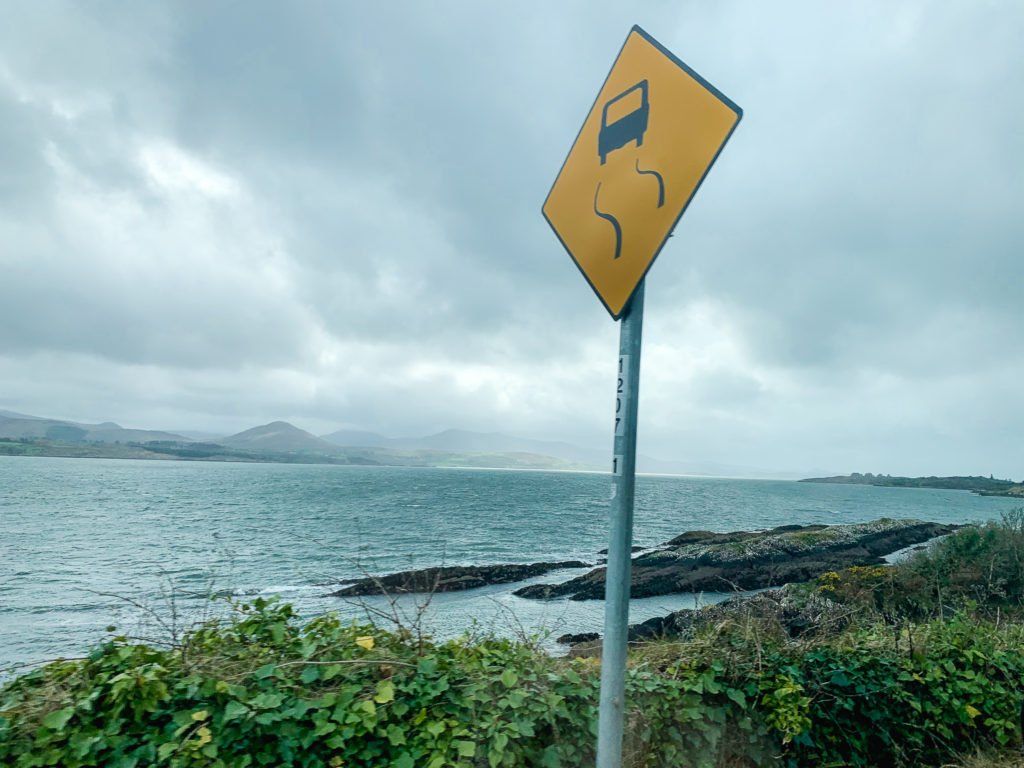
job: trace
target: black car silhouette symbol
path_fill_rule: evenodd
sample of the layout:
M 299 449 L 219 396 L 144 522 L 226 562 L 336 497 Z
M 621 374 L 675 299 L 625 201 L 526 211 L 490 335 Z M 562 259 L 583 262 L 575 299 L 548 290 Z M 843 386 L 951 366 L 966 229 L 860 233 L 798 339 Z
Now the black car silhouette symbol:
M 598 149 L 601 165 L 605 164 L 609 153 L 624 146 L 630 141 L 635 141 L 637 147 L 642 146 L 644 134 L 648 127 L 649 111 L 649 102 L 648 81 L 644 79 L 623 91 L 604 104 L 598 139 Z M 640 104 L 636 108 L 609 124 L 608 117 L 610 108 L 637 91 L 640 91 Z

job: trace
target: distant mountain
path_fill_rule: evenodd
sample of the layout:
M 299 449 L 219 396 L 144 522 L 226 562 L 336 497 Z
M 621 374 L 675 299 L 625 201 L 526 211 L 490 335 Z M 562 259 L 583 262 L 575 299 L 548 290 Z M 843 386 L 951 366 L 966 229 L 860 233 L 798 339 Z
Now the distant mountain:
M 391 438 L 372 431 L 340 430 L 319 437 L 286 422 L 276 421 L 224 438 L 208 432 L 188 431 L 182 433 L 124 428 L 112 422 L 91 424 L 44 418 L 0 409 L 0 439 L 28 439 L 54 442 L 49 455 L 64 455 L 68 444 L 165 443 L 151 450 L 183 458 L 216 460 L 309 461 L 320 463 L 360 463 L 414 466 L 470 466 L 608 470 L 612 452 L 611 440 L 584 447 L 565 442 L 518 437 L 500 433 L 450 429 L 426 436 Z M 637 457 L 638 472 L 651 473 L 795 479 L 800 475 L 701 461 L 664 460 L 642 454 Z M 225 446 L 225 452 L 213 451 L 212 445 Z
M 300 462 L 340 464 L 383 464 L 395 466 L 461 466 L 548 469 L 576 469 L 583 463 L 573 456 L 579 449 L 569 445 L 487 434 L 451 430 L 423 438 L 393 439 L 371 432 L 341 431 L 331 434 L 331 443 L 284 421 L 277 421 L 225 437 L 203 432 L 174 433 L 154 430 L 126 429 L 112 422 L 89 424 L 33 416 L 0 409 L 0 440 L 29 440 L 29 444 L 3 446 L 0 454 L 129 458 L 177 458 L 186 460 Z M 132 443 L 146 444 L 145 448 L 129 448 Z M 559 449 L 568 456 L 553 454 L 552 448 Z
M 116 426 L 112 428 L 97 428 L 88 432 L 85 440 L 108 443 L 117 443 L 133 442 L 144 443 L 158 441 L 178 442 L 187 443 L 193 441 L 184 435 L 156 430 L 125 429 Z
M 389 438 L 374 432 L 355 430 L 339 430 L 332 433 L 321 436 L 322 439 L 337 446 L 346 447 L 372 447 L 376 448 L 385 447 L 403 448 L 402 440 Z
M 19 419 L 26 419 L 28 420 L 39 419 L 40 417 L 31 416 L 11 411 L 0 409 L 0 418 Z
M 499 433 L 484 433 L 454 429 L 449 429 L 438 433 L 421 437 L 388 438 L 377 433 L 352 430 L 342 430 L 322 436 L 322 439 L 338 446 L 388 448 L 397 450 L 438 451 L 465 453 L 510 454 L 531 454 L 553 457 L 576 464 L 603 468 L 610 460 L 611 446 L 605 451 L 584 448 L 564 442 L 539 440 L 512 436 Z
M 0 415 L 0 437 L 13 438 L 45 437 L 48 427 L 59 425 L 71 426 L 66 423 L 34 418 L 21 418 L 9 417 Z
M 117 443 L 161 441 L 190 442 L 189 438 L 174 433 L 152 430 L 125 429 L 113 422 L 107 422 L 92 424 L 51 419 L 3 410 L 0 414 L 0 438 L 35 438 L 69 442 L 94 442 Z
M 255 451 L 286 452 L 303 452 L 336 453 L 336 447 L 308 432 L 283 421 L 276 421 L 265 425 L 255 427 L 232 436 L 222 438 L 217 441 L 219 445 Z
M 222 432 L 212 432 L 197 430 L 179 430 L 178 434 L 199 442 L 216 443 L 224 436 Z

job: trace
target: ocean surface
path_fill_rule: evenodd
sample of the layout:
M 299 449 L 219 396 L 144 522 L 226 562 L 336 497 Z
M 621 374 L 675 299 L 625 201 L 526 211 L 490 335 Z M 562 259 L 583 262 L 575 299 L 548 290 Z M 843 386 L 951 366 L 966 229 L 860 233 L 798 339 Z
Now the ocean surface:
M 114 624 L 118 632 L 161 641 L 206 615 L 227 609 L 223 598 L 279 595 L 308 617 L 333 609 L 356 619 L 382 610 L 441 638 L 468 632 L 525 635 L 602 630 L 603 602 L 526 601 L 510 594 L 521 583 L 434 596 L 425 608 L 421 597 L 405 597 L 394 607 L 381 597 L 353 602 L 327 596 L 334 585 L 367 575 L 428 566 L 579 559 L 594 563 L 606 544 L 610 476 L 593 473 L 0 457 L 0 669 L 9 674 L 50 658 L 82 656 Z M 944 523 L 992 520 L 1021 502 L 963 492 L 710 478 L 641 476 L 637 481 L 634 542 L 651 547 L 690 529 L 759 529 L 784 524 L 859 522 L 882 517 L 911 517 Z M 723 597 L 706 594 L 640 599 L 631 602 L 631 622 Z M 530 581 L 558 581 L 584 571 L 564 571 Z

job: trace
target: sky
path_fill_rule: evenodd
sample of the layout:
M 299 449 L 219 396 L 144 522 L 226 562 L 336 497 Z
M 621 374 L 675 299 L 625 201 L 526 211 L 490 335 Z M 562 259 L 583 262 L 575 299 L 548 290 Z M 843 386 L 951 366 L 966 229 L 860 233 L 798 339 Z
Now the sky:
M 1024 380 L 1022 279 L 1024 175 L 1024 4 L 985 1 L 745 2 L 552 3 L 156 2 L 0 3 L 0 408 L 85 422 L 112 420 L 129 427 L 230 433 L 281 418 L 318 434 L 346 427 L 412 437 L 455 427 L 611 447 L 618 330 L 540 214 L 545 197 L 631 25 L 639 25 L 744 109 L 743 119 L 647 277 L 639 430 L 639 451 L 659 458 L 771 472 L 1024 475 Z

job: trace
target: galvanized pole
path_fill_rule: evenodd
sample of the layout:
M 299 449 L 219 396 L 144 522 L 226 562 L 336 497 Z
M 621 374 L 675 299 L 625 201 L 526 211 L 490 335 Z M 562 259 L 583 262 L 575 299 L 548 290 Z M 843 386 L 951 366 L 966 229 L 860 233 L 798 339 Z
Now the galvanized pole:
M 631 573 L 631 556 L 635 476 L 636 436 L 644 295 L 644 281 L 641 280 L 620 323 L 620 333 L 613 454 L 613 471 L 610 512 L 610 538 L 606 576 L 605 625 L 602 650 L 597 768 L 619 768 L 622 764 L 622 748 L 624 721 L 624 697 Z

